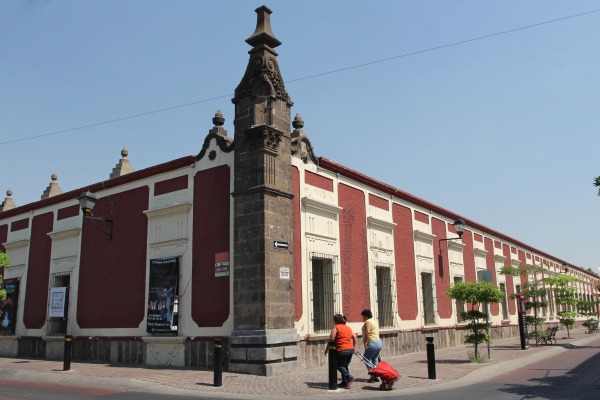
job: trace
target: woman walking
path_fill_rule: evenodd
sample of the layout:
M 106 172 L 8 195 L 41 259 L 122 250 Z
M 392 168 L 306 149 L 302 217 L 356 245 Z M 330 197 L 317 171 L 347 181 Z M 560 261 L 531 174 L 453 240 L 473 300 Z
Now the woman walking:
M 331 331 L 329 341 L 335 341 L 337 353 L 337 369 L 341 374 L 341 383 L 337 386 L 349 389 L 352 383 L 355 379 L 349 372 L 349 365 L 351 361 L 357 341 L 357 337 L 350 327 L 346 325 L 347 320 L 346 317 L 340 314 L 337 314 L 333 316 L 334 324 Z M 328 351 L 326 347 L 325 353 L 326 356 Z
M 366 309 L 361 312 L 361 315 L 364 322 L 362 328 L 362 337 L 365 350 L 364 353 L 364 357 L 370 361 L 376 367 L 379 361 L 379 356 L 382 349 L 382 343 L 379 334 L 379 326 L 377 322 L 373 317 L 371 310 Z M 380 381 L 377 377 L 372 376 L 367 382 L 371 383 Z

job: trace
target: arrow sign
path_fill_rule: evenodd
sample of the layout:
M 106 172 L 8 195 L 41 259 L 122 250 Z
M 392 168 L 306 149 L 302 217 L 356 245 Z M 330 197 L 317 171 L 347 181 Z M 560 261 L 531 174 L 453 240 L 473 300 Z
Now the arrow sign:
M 289 247 L 289 246 L 288 242 L 280 241 L 274 241 L 274 246 L 275 248 L 284 249 L 288 249 Z

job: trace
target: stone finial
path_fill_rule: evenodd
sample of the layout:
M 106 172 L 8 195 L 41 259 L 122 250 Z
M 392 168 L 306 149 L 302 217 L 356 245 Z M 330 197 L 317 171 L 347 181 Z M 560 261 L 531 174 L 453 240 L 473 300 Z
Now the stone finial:
M 58 177 L 57 176 L 56 172 L 53 172 L 51 176 L 51 182 L 48 186 L 44 191 L 41 197 L 41 201 L 42 200 L 58 195 L 63 193 L 59 186 L 57 182 Z
M 318 165 L 318 160 L 315 155 L 310 140 L 303 130 L 304 122 L 300 114 L 296 114 L 292 123 L 294 129 L 291 133 L 291 150 L 292 156 L 299 158 L 306 164 L 310 160 L 316 165 Z
M 245 42 L 256 48 L 266 45 L 272 49 L 282 44 L 274 35 L 271 28 L 270 19 L 270 15 L 272 12 L 269 8 L 263 5 L 255 10 L 257 14 L 257 25 L 255 31 Z
M 296 114 L 294 119 L 292 123 L 292 127 L 293 126 L 295 130 L 301 130 L 304 126 L 304 122 L 301 117 L 300 114 Z
M 221 110 L 217 110 L 212 120 L 215 127 L 220 127 L 224 125 L 225 119 L 222 114 Z
M 122 176 L 135 171 L 136 170 L 132 167 L 127 158 L 128 154 L 128 150 L 125 146 L 121 151 L 121 155 L 122 157 L 115 167 L 113 169 L 109 177 L 109 179 L 115 178 L 121 176 Z
M 0 205 L 0 212 L 5 211 L 16 208 L 16 206 L 11 197 L 13 193 L 12 189 L 9 188 L 6 192 L 7 197 L 5 199 Z

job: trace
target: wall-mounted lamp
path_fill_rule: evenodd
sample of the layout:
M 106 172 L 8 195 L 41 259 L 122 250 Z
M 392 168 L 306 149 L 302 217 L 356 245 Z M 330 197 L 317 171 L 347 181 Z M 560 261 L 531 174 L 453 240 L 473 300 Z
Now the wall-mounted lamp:
M 464 232 L 464 228 L 466 224 L 464 220 L 460 219 L 456 219 L 452 225 L 454 226 L 458 237 L 454 238 L 450 238 L 440 239 L 439 241 L 459 240 L 461 239 Z
M 83 216 L 84 220 L 91 220 L 102 221 L 110 224 L 110 232 L 106 234 L 108 235 L 110 240 L 112 240 L 113 234 L 113 220 L 103 217 L 94 217 L 92 213 L 94 207 L 98 200 L 97 196 L 93 193 L 88 191 L 81 194 L 77 199 L 83 212 Z

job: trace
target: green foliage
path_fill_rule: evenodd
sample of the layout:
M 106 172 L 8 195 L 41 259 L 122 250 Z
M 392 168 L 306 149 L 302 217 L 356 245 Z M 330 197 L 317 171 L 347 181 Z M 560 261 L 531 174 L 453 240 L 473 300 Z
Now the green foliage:
M 3 252 L 0 251 L 0 267 L 8 267 L 10 264 L 10 259 L 8 255 Z
M 502 301 L 504 294 L 498 287 L 491 282 L 486 282 L 480 281 L 478 282 L 458 282 L 451 288 L 446 291 L 446 295 L 456 300 L 471 304 L 470 310 L 461 314 L 464 320 L 468 321 L 466 328 L 472 332 L 465 337 L 465 342 L 474 345 L 474 357 L 478 359 L 478 345 L 484 343 L 489 343 L 492 337 L 487 333 L 491 325 L 488 321 L 488 315 L 480 310 L 480 305 L 484 303 L 496 303 Z

